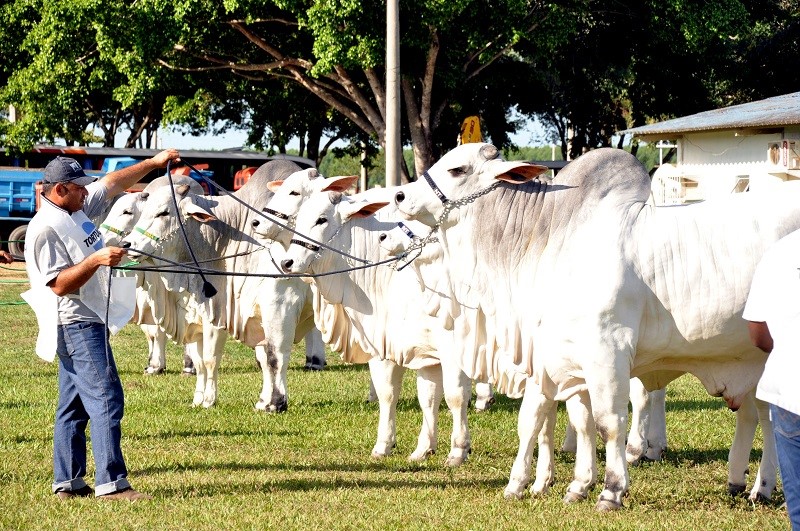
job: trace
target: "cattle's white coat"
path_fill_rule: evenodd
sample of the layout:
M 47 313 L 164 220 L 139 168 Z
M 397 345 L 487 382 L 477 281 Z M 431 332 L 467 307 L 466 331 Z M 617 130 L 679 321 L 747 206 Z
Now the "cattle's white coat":
M 166 312 L 161 321 L 163 328 L 175 330 L 179 341 L 190 341 L 200 336 L 203 340 L 201 355 L 194 360 L 197 371 L 194 405 L 212 406 L 217 396 L 217 373 L 227 334 L 254 348 L 263 374 L 263 386 L 255 408 L 268 411 L 283 411 L 287 405 L 286 371 L 291 345 L 309 332 L 314 333 L 310 306 L 307 302 L 308 288 L 301 280 L 240 276 L 235 273 L 259 272 L 278 274 L 267 251 L 258 252 L 262 247 L 249 235 L 253 214 L 243 203 L 260 210 L 271 197 L 265 182 L 287 176 L 300 168 L 286 161 L 271 161 L 261 167 L 234 196 L 206 197 L 180 187 L 176 190 L 179 212 L 177 216 L 171 189 L 156 190 L 148 200 L 135 231 L 124 240 L 134 249 L 161 256 L 180 263 L 191 262 L 190 254 L 181 236 L 178 215 L 182 216 L 191 247 L 197 259 L 204 267 L 234 274 L 207 277 L 218 293 L 212 297 L 204 295 L 202 278 L 188 273 L 163 273 L 161 278 L 169 293 L 181 294 L 177 312 Z M 322 341 L 307 337 L 306 347 L 322 348 Z M 324 351 L 313 354 L 324 360 Z M 202 323 L 200 335 L 194 322 Z
M 768 245 L 800 225 L 800 188 L 787 184 L 776 194 L 749 193 L 686 208 L 655 210 L 647 205 L 649 177 L 636 159 L 620 150 L 593 150 L 566 167 L 550 185 L 538 182 L 523 184 L 545 170 L 527 163 L 501 161 L 495 146 L 465 143 L 447 154 L 427 172 L 446 198 L 456 201 L 455 208 L 446 208 L 424 180 L 404 186 L 396 198 L 401 213 L 440 228 L 450 267 L 451 288 L 460 304 L 481 304 L 497 348 L 482 351 L 483 359 L 462 357 L 462 366 L 469 376 L 498 379 L 497 367 L 514 367 L 529 376 L 546 399 L 564 399 L 587 389 L 595 422 L 606 443 L 606 474 L 597 509 L 618 509 L 629 485 L 624 444 L 630 376 L 639 376 L 647 388 L 656 390 L 686 371 L 696 375 L 711 394 L 724 397 L 730 407 L 738 409 L 756 384 L 766 357 L 751 345 L 740 317 L 755 263 Z M 546 408 L 536 407 L 533 422 L 537 432 L 546 417 Z M 498 358 L 507 358 L 512 363 L 498 363 Z
M 436 317 L 423 310 L 432 300 L 431 294 L 421 289 L 412 271 L 400 271 L 384 266 L 356 269 L 345 274 L 318 276 L 313 279 L 315 320 L 326 342 L 349 363 L 369 363 L 380 406 L 378 438 L 373 451 L 374 456 L 388 455 L 395 443 L 395 411 L 402 374 L 407 367 L 418 372 L 418 397 L 425 417 L 417 446 L 409 460 L 422 460 L 437 449 L 438 407 L 443 393 L 453 418 L 450 452 L 446 460 L 449 466 L 460 465 L 467 457 L 470 447 L 466 412 L 471 388 L 469 379 L 455 364 L 452 356 L 446 349 L 450 335 Z M 358 202 L 339 194 L 321 193 L 313 195 L 304 202 L 297 216 L 298 232 L 350 255 L 376 263 L 382 257 L 377 238 L 381 232 L 392 227 L 395 223 L 368 216 L 375 210 L 362 212 Z M 293 243 L 281 264 L 286 272 L 318 274 L 347 270 L 354 263 L 337 252 L 323 249 L 318 252 Z

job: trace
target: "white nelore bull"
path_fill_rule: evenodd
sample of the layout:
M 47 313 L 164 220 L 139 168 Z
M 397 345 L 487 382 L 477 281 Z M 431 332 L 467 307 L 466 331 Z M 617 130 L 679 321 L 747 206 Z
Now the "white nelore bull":
M 162 374 L 166 369 L 166 342 L 168 336 L 165 330 L 160 328 L 154 316 L 160 312 L 153 309 L 153 298 L 148 294 L 148 289 L 165 289 L 160 280 L 160 273 L 152 271 L 134 272 L 137 279 L 136 306 L 131 322 L 138 324 L 146 336 L 148 343 L 148 363 L 144 374 Z M 170 185 L 170 178 L 166 175 L 157 178 L 147 184 L 141 192 L 133 192 L 121 195 L 114 203 L 99 228 L 106 245 L 118 246 L 123 238 L 132 231 L 150 194 L 159 188 Z M 189 185 L 193 193 L 203 194 L 203 188 L 191 177 L 175 175 L 172 179 L 174 185 Z M 187 351 L 184 357 L 184 372 L 192 373 L 191 358 Z M 196 344 L 189 344 L 185 348 L 197 350 Z
M 312 195 L 319 192 L 346 192 L 356 181 L 358 176 L 342 176 L 322 178 L 316 169 L 309 169 L 299 172 L 295 172 L 284 180 L 276 180 L 269 183 L 268 187 L 274 194 L 267 207 L 263 209 L 267 216 L 253 221 L 254 235 L 258 238 L 279 241 L 287 248 L 292 237 L 292 232 L 286 228 L 294 224 L 298 212 L 302 203 Z M 490 407 L 494 400 L 492 388 L 489 384 L 479 383 L 476 386 L 476 401 L 475 408 L 479 411 L 485 411 Z M 377 401 L 378 399 L 372 380 L 370 380 L 369 402 Z M 280 219 L 280 224 L 275 222 Z
M 313 326 L 311 307 L 306 300 L 310 290 L 300 279 L 281 279 L 245 276 L 256 271 L 269 274 L 269 249 L 258 252 L 262 247 L 248 234 L 254 214 L 246 205 L 260 210 L 271 197 L 265 182 L 284 177 L 300 169 L 289 161 L 271 161 L 263 166 L 232 196 L 208 197 L 191 193 L 187 187 L 176 187 L 174 198 L 169 188 L 158 189 L 149 198 L 134 231 L 121 242 L 132 249 L 131 256 L 138 259 L 144 252 L 180 263 L 196 260 L 204 267 L 224 272 L 207 280 L 217 292 L 212 298 L 205 294 L 203 278 L 193 274 L 169 272 L 161 276 L 168 291 L 183 294 L 176 321 L 181 343 L 202 340 L 202 355 L 196 358 L 197 382 L 193 404 L 209 407 L 216 401 L 218 367 L 228 334 L 254 349 L 263 373 L 263 383 L 256 409 L 283 412 L 287 407 L 286 371 L 292 343 L 306 335 L 307 358 L 324 359 L 324 346 Z M 183 240 L 182 222 L 191 251 Z
M 405 256 L 408 267 L 415 271 L 421 286 L 439 295 L 438 304 L 427 310 L 438 315 L 447 314 L 448 328 L 453 329 L 452 318 L 448 313 L 450 308 L 442 299 L 448 300 L 450 294 L 446 267 L 443 261 L 443 249 L 429 227 L 415 220 L 397 222 L 398 227 L 379 235 L 380 246 L 391 256 Z M 588 408 L 582 401 L 587 397 L 575 395 L 568 402 L 568 410 L 573 417 L 579 420 L 577 429 L 567 429 L 568 439 L 564 441 L 566 450 L 576 454 L 574 479 L 567 492 L 565 501 L 575 501 L 582 498 L 578 493 L 587 490 L 596 482 L 596 468 L 594 439 L 596 435 L 592 429 L 592 424 L 586 422 L 590 415 Z M 554 432 L 558 402 L 552 401 L 552 406 L 541 430 L 538 434 L 538 451 L 536 477 L 531 484 L 531 494 L 544 495 L 555 480 Z M 520 450 L 526 474 L 526 485 L 530 475 L 530 467 L 533 449 L 533 433 L 523 433 L 524 426 L 520 426 Z M 647 394 L 634 396 L 632 392 L 634 417 L 631 431 L 632 437 L 637 431 L 636 417 L 648 406 Z M 525 387 L 525 393 L 536 392 L 535 386 Z M 511 386 L 508 391 L 515 395 L 518 391 Z M 461 314 L 458 318 L 462 318 L 466 309 L 461 308 Z M 522 496 L 520 491 L 515 497 Z
M 503 161 L 494 145 L 465 143 L 443 156 L 419 181 L 403 187 L 394 200 L 402 214 L 438 228 L 444 245 L 454 299 L 461 305 L 480 305 L 488 317 L 486 327 L 497 346 L 470 358 L 471 350 L 455 348 L 469 377 L 495 380 L 510 361 L 537 386 L 531 416 L 532 433 L 539 433 L 550 399 L 562 400 L 587 390 L 596 427 L 606 442 L 606 474 L 597 506 L 599 510 L 619 509 L 630 484 L 624 450 L 630 377 L 638 376 L 648 389 L 659 389 L 686 371 L 697 376 L 711 395 L 723 397 L 731 409 L 738 409 L 752 392 L 764 367 L 765 355 L 751 345 L 741 314 L 755 265 L 768 245 L 800 226 L 800 187 L 787 183 L 774 193 L 747 193 L 684 208 L 658 209 L 644 205 L 649 195 L 649 175 L 635 158 L 621 150 L 599 149 L 582 156 L 565 168 L 551 184 L 532 180 L 547 169 L 526 163 Z M 767 416 L 761 418 L 766 440 L 772 436 Z
M 448 348 L 450 335 L 438 318 L 425 311 L 437 296 L 421 290 L 413 271 L 398 271 L 385 265 L 363 267 L 362 259 L 374 263 L 380 261 L 381 252 L 377 236 L 395 223 L 371 217 L 375 207 L 371 211 L 340 193 L 316 193 L 304 202 L 297 216 L 296 228 L 298 232 L 280 265 L 286 273 L 319 275 L 313 278 L 315 319 L 325 341 L 349 363 L 368 363 L 379 401 L 380 411 L 378 438 L 372 453 L 376 457 L 389 455 L 396 442 L 395 423 L 396 408 L 402 376 L 406 369 L 417 370 L 417 392 L 424 419 L 417 446 L 408 460 L 421 462 L 438 448 L 438 410 L 443 394 L 453 419 L 450 450 L 445 462 L 449 466 L 458 466 L 466 460 L 470 449 L 470 438 L 467 423 L 467 408 L 471 392 L 471 382 L 457 366 Z M 309 244 L 306 236 L 327 245 L 330 249 Z M 348 271 L 333 275 L 337 271 Z

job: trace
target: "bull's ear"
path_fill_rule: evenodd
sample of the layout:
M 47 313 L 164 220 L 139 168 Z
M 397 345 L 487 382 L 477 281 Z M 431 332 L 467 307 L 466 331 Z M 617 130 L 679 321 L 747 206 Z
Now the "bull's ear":
M 345 192 L 358 180 L 359 176 L 333 176 L 325 179 L 325 182 L 321 191 L 330 191 Z
M 187 184 L 180 184 L 175 187 L 175 191 L 176 195 L 184 197 L 190 190 L 190 186 Z
M 499 165 L 495 179 L 507 182 L 511 184 L 521 184 L 529 181 L 535 179 L 549 170 L 546 166 L 524 163 L 516 163 L 506 161 Z
M 277 191 L 284 182 L 284 180 L 273 180 L 275 181 L 268 182 L 267 185 L 268 190 L 269 190 L 273 193 Z
M 185 215 L 190 217 L 201 223 L 206 223 L 217 219 L 214 215 L 191 201 L 186 201 L 181 204 Z
M 344 221 L 353 218 L 364 218 L 372 215 L 379 210 L 389 204 L 389 202 L 379 201 L 368 201 L 364 202 L 342 202 L 341 206 L 339 207 Z

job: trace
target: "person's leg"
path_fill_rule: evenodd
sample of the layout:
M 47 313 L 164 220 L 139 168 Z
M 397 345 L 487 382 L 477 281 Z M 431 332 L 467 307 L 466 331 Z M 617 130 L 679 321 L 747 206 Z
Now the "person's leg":
M 59 361 L 58 379 L 59 387 L 59 395 L 54 424 L 54 481 L 52 488 L 54 493 L 70 493 L 75 491 L 88 492 L 89 488 L 85 481 L 87 455 L 85 430 L 89 419 L 74 384 L 74 367 L 63 340 L 63 335 L 59 327 L 57 352 Z
M 782 483 L 789 517 L 793 530 L 800 531 L 800 416 L 770 403 L 770 409 L 775 437 Z
M 90 419 L 91 441 L 95 464 L 95 483 L 96 495 L 100 496 L 131 488 L 127 478 L 127 471 L 120 444 L 121 436 L 121 422 L 124 410 L 124 399 L 122 387 L 108 341 L 106 327 L 100 323 L 77 323 L 63 326 L 65 343 L 74 367 L 74 383 Z

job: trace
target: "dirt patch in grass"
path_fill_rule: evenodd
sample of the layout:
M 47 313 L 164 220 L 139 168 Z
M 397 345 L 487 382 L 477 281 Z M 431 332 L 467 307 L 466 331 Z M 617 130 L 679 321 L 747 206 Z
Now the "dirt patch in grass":
M 15 262 L 11 264 L 0 264 L 0 279 L 7 280 L 27 280 L 27 273 L 25 269 L 25 262 Z

